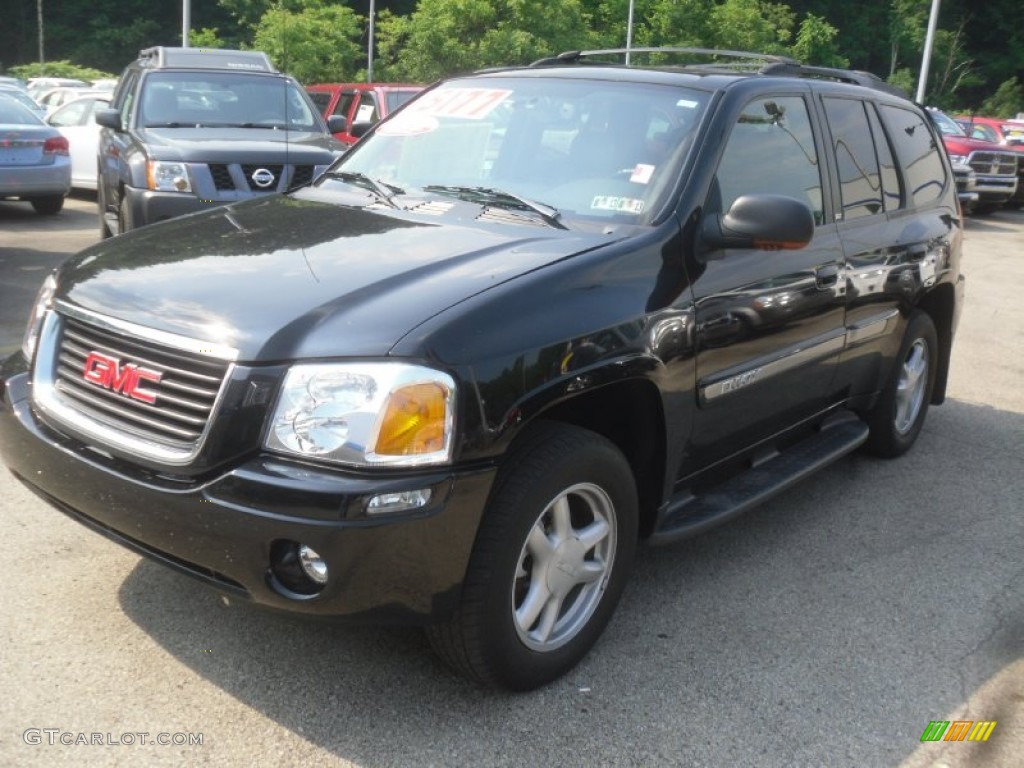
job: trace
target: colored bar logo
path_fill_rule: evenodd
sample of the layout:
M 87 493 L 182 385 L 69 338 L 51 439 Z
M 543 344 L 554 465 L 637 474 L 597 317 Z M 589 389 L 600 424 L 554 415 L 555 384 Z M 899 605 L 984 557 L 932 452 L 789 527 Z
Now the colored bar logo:
M 974 741 L 979 742 L 988 741 L 998 721 L 930 721 L 920 738 L 922 742 L 947 741 Z

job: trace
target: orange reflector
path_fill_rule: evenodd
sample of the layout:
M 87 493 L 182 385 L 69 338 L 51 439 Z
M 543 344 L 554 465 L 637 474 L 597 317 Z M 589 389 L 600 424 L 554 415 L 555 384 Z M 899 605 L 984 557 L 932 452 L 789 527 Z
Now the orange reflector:
M 381 425 L 374 453 L 384 455 L 411 455 L 433 453 L 444 449 L 447 392 L 445 388 L 435 383 L 424 383 L 407 386 L 391 394 Z

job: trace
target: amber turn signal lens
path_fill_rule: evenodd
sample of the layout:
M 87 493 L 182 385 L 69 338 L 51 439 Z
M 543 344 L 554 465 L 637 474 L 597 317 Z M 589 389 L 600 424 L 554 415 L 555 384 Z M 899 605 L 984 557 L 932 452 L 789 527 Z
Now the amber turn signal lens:
M 398 456 L 431 453 L 444 450 L 447 392 L 443 386 L 435 383 L 421 383 L 400 388 L 391 394 L 381 425 L 375 448 L 377 454 Z

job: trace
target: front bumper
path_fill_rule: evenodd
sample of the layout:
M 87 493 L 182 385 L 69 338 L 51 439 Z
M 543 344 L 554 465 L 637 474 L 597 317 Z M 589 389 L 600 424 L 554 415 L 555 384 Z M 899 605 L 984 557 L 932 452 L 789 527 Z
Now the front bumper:
M 19 353 L 0 370 L 0 458 L 25 485 L 59 509 L 111 539 L 234 596 L 284 610 L 385 622 L 428 623 L 448 616 L 456 607 L 466 568 L 495 471 L 439 471 L 380 476 L 313 467 L 262 455 L 204 479 L 169 479 L 96 451 L 40 421 L 30 405 L 28 376 Z M 296 594 L 283 587 L 271 571 L 272 551 L 278 541 L 298 542 L 314 548 L 327 563 L 329 578 L 322 591 L 313 596 Z M 358 514 L 370 496 L 383 492 L 427 487 L 432 490 L 431 503 L 420 511 L 377 518 Z

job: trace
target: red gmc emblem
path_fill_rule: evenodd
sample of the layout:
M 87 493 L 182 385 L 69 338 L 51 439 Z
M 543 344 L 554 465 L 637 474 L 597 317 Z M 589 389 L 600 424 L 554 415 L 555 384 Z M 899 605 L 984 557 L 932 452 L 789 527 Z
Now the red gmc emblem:
M 83 377 L 88 382 L 149 404 L 156 403 L 157 393 L 139 388 L 142 381 L 160 382 L 163 373 L 143 368 L 129 362 L 122 366 L 120 360 L 92 351 L 88 356 L 84 364 Z

